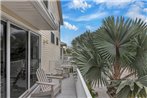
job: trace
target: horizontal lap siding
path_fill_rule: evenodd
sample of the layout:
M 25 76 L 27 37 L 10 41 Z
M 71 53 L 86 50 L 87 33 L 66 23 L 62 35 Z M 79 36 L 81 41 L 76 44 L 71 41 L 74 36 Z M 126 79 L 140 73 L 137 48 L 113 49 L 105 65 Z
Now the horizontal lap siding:
M 42 33 L 41 32 L 42 38 L 42 67 L 46 72 L 46 73 L 50 72 L 51 73 L 55 73 L 55 62 L 59 61 L 60 57 L 60 34 L 58 30 L 59 30 L 59 27 L 57 31 L 53 30 L 55 31 L 41 31 Z M 59 13 L 58 9 L 57 2 L 53 1 L 55 0 L 50 0 L 50 2 L 48 2 L 49 6 L 48 7 L 49 13 L 50 11 L 53 15 L 55 19 L 56 20 L 52 20 L 55 21 L 57 24 L 60 20 Z M 54 44 L 52 43 L 51 42 L 51 32 L 53 32 L 55 36 L 55 42 Z M 56 37 L 58 37 L 59 41 L 58 47 L 56 44 Z M 46 41 L 48 41 L 48 45 L 47 43 L 43 44 L 44 39 Z
M 55 41 L 54 45 L 52 42 L 51 44 L 51 31 L 41 31 L 42 33 L 41 32 L 42 38 L 42 67 L 47 73 L 50 72 L 55 72 L 54 68 L 55 70 L 55 62 L 58 61 L 59 61 L 60 57 L 60 43 L 57 47 L 56 42 L 56 37 L 60 38 L 59 37 L 59 33 L 56 31 L 57 32 L 53 31 L 53 32 L 55 35 Z

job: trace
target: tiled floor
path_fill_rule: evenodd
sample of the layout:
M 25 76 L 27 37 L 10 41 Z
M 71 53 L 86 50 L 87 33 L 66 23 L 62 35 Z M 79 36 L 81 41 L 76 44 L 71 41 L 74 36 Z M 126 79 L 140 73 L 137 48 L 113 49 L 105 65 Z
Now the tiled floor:
M 70 74 L 70 78 L 67 78 L 62 81 L 62 93 L 60 93 L 60 94 L 55 97 L 57 98 L 77 98 L 76 95 L 76 91 L 75 82 L 74 78 L 72 74 Z

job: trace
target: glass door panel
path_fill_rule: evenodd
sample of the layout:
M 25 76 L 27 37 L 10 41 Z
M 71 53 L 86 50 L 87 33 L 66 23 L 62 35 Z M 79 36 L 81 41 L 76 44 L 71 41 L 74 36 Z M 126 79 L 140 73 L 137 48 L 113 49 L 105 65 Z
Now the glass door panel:
M 10 30 L 10 59 L 11 63 L 10 61 L 10 84 L 11 88 L 10 86 L 11 91 L 10 94 L 11 98 L 17 98 L 23 93 L 27 90 L 28 86 L 28 63 L 27 61 L 28 57 L 27 53 L 28 55 L 28 35 L 27 31 L 24 30 L 13 25 L 11 25 Z
M 1 73 L 0 76 L 0 98 L 6 98 L 6 23 L 2 21 L 1 22 L 1 26 L 0 29 L 1 27 L 0 36 L 0 63 L 1 61 L 0 68 Z
M 40 47 L 39 44 L 40 40 L 38 35 L 32 33 L 30 34 L 31 38 L 30 36 L 31 41 L 30 44 L 31 49 L 30 52 L 31 56 L 30 65 L 31 68 L 29 69 L 31 70 L 30 73 L 30 85 L 31 87 L 34 83 L 35 85 L 36 80 L 37 82 L 36 72 L 39 67 L 40 53 L 40 49 L 39 51 Z

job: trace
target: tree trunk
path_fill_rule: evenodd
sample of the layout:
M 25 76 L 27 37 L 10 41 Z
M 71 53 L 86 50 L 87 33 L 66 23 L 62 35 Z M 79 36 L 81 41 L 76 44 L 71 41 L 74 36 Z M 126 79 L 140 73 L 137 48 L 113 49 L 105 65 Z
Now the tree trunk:
M 115 61 L 113 65 L 114 72 L 113 73 L 113 80 L 119 80 L 121 76 L 121 71 L 120 60 L 119 47 L 116 46 L 116 54 Z M 114 87 L 107 87 L 107 92 L 110 97 L 111 98 L 117 98 L 116 93 L 116 88 Z M 111 83 L 110 84 L 111 86 Z
M 107 94 L 108 94 L 110 98 L 117 98 L 116 95 L 116 89 L 113 87 L 107 87 Z
M 119 80 L 121 76 L 120 73 L 121 75 L 121 70 L 120 65 L 117 60 L 114 65 L 114 72 L 113 79 L 115 80 Z
M 120 60 L 120 56 L 119 49 L 120 48 L 116 47 L 116 56 L 115 60 L 114 65 L 113 64 L 114 70 L 113 79 L 115 80 L 119 80 L 121 76 L 120 74 L 121 74 Z

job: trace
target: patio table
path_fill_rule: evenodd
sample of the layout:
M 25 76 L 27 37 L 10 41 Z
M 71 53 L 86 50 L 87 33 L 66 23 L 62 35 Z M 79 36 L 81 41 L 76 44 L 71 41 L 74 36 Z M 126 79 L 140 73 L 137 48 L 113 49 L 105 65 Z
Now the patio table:
M 68 78 L 70 75 L 70 70 L 72 67 L 72 65 L 70 65 L 62 64 L 61 67 L 63 68 L 65 75 L 66 73 Z

